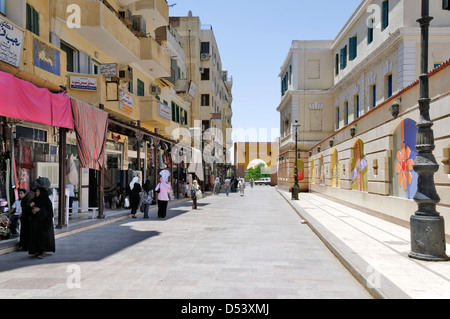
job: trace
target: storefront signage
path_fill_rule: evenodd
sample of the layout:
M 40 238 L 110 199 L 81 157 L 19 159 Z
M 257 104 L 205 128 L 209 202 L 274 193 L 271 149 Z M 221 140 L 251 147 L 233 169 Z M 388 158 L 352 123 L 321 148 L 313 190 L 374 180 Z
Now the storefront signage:
M 114 63 L 110 64 L 101 64 L 100 67 L 100 74 L 101 74 L 105 77 L 117 77 L 118 75 L 118 65 Z
M 21 56 L 23 49 L 24 31 L 20 29 L 13 24 L 8 21 L 0 16 L 0 60 L 16 67 L 20 67 Z
M 120 91 L 119 94 L 119 108 L 126 111 L 131 112 L 133 111 L 133 97 L 129 94 L 123 91 Z
M 42 42 L 35 38 L 34 41 L 34 66 L 38 67 L 46 71 L 56 75 L 60 77 L 60 51 L 57 49 L 50 46 L 43 42 Z
M 212 113 L 212 119 L 221 119 L 221 113 Z
M 172 110 L 171 107 L 168 106 L 160 102 L 158 102 L 158 115 L 163 118 L 167 120 L 171 120 L 171 114 Z
M 84 77 L 70 76 L 70 88 L 73 89 L 95 91 L 97 90 L 97 80 L 96 78 Z

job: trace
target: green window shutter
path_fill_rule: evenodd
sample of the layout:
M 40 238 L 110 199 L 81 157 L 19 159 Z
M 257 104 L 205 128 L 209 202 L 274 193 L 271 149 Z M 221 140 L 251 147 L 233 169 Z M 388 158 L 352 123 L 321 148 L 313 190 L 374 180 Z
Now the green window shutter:
M 357 37 L 353 37 L 349 39 L 349 59 L 350 61 L 354 60 L 357 56 Z
M 144 96 L 145 94 L 145 85 L 143 81 L 139 79 L 137 79 L 137 96 Z
M 30 31 L 32 31 L 32 8 L 27 2 L 26 7 L 26 29 Z
M 335 74 L 338 75 L 339 73 L 339 69 L 340 55 L 338 54 L 336 54 L 335 61 Z
M 185 109 L 184 113 L 184 117 L 185 121 L 184 119 L 184 125 L 188 125 L 187 111 Z
M 26 6 L 26 29 L 34 33 L 39 36 L 39 13 L 32 6 L 27 3 Z
M 180 121 L 179 117 L 180 113 L 179 112 L 179 107 L 180 106 L 176 105 L 176 114 L 175 112 L 176 118 L 176 122 L 179 123 Z
M 382 3 L 382 30 L 384 30 L 388 27 L 389 23 L 389 1 L 387 0 Z
M 172 100 L 171 104 L 172 112 L 172 121 L 176 121 L 175 110 L 176 112 L 175 108 L 175 104 Z
M 341 70 L 345 69 L 347 65 L 347 46 L 345 46 L 345 47 L 341 49 Z

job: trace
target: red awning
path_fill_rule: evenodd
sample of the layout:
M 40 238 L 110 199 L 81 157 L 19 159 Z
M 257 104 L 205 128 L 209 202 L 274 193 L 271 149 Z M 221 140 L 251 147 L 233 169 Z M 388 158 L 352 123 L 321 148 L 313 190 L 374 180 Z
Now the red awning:
M 72 114 L 70 104 L 70 97 L 63 93 L 55 94 L 44 88 L 39 88 L 29 82 L 17 78 L 11 74 L 0 71 L 0 116 L 33 122 L 57 127 L 61 127 L 70 129 L 74 129 Z
M 80 158 L 80 167 L 99 170 L 103 165 L 103 159 L 108 131 L 108 113 L 84 102 L 75 99 L 71 99 L 74 125 L 77 138 L 78 154 Z

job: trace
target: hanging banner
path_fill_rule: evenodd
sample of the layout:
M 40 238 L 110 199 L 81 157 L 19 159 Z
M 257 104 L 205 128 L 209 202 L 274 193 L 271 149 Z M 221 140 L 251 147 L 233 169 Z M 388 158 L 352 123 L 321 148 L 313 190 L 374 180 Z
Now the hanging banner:
M 19 68 L 23 49 L 24 31 L 20 29 L 9 21 L 5 19 L 0 16 L 0 60 L 7 63 Z
M 110 63 L 112 64 L 101 64 L 100 67 L 100 74 L 104 76 L 105 77 L 117 77 L 118 75 L 118 65 L 114 63 Z
M 133 97 L 129 94 L 128 94 L 124 91 L 120 91 L 119 94 L 119 108 L 126 111 L 131 112 L 133 111 Z
M 42 42 L 35 38 L 34 41 L 34 66 L 38 67 L 46 71 L 56 75 L 60 77 L 60 54 L 59 50 L 50 46 L 43 42 Z

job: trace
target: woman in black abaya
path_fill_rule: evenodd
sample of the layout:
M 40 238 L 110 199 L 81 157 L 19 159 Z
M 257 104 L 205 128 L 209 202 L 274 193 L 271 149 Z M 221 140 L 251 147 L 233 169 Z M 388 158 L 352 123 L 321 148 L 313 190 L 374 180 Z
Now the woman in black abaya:
M 29 249 L 29 254 L 38 254 L 38 258 L 44 258 L 47 256 L 46 252 L 55 252 L 55 241 L 53 221 L 53 208 L 46 189 L 41 187 L 35 189 L 35 197 L 30 201 L 31 211 L 30 236 Z

